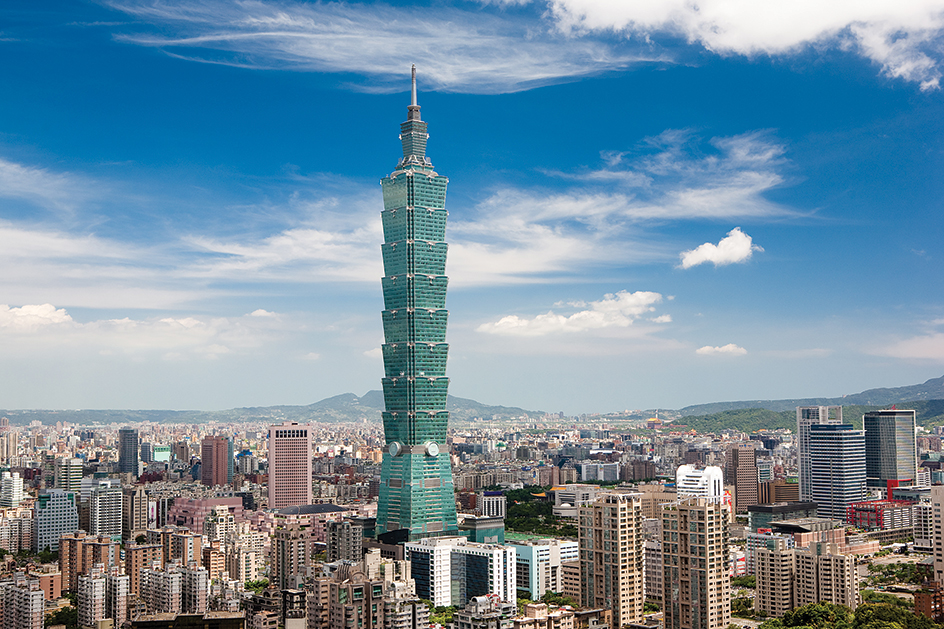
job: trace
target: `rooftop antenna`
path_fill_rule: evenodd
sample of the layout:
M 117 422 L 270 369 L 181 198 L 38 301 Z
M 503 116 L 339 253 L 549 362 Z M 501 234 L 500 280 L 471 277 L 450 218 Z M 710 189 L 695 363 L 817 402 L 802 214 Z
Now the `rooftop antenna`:
M 417 106 L 417 99 L 416 76 L 416 67 L 414 63 L 412 66 L 412 83 L 411 102 L 411 106 Z

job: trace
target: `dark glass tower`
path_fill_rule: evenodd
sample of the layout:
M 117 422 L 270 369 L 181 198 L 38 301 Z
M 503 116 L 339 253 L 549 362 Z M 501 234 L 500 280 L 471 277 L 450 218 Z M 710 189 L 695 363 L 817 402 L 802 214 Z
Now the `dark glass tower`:
M 448 346 L 445 341 L 448 312 L 445 308 L 447 281 L 445 270 L 447 246 L 444 240 L 447 212 L 444 204 L 448 179 L 436 173 L 425 152 L 428 135 L 417 104 L 415 66 L 412 77 L 412 95 L 407 121 L 401 124 L 400 133 L 403 156 L 393 173 L 381 181 L 384 204 L 382 215 L 384 242 L 382 249 L 385 276 L 381 279 L 384 299 L 383 323 L 385 342 L 382 346 L 385 374 L 382 381 L 385 403 L 383 418 L 386 445 L 383 457 L 377 521 L 377 535 L 399 531 L 398 535 L 413 540 L 428 536 L 455 535 L 458 531 L 450 458 L 445 446 L 448 415 L 446 408 L 448 380 L 445 375 Z
M 138 473 L 139 439 L 138 434 L 138 430 L 130 427 L 124 427 L 119 430 L 118 440 L 119 470 L 120 473 L 131 473 L 136 477 Z

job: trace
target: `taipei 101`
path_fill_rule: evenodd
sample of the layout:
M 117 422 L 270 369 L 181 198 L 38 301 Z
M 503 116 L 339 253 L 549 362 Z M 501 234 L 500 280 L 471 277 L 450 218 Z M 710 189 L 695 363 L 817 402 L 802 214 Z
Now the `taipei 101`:
M 944 1 L 627 3 L 614 0 L 340 1 L 113 0 L 88 3 L 8 0 L 0 9 L 0 311 L 0 626 L 16 629 L 926 629 L 944 625 L 944 290 L 944 85 Z

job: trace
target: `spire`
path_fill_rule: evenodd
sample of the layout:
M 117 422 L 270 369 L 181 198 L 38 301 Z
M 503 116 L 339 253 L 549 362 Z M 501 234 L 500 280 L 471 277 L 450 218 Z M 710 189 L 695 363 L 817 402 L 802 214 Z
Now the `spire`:
M 417 103 L 416 72 L 416 67 L 413 63 L 412 69 L 411 105 L 407 108 L 409 112 L 408 116 L 408 120 L 420 120 L 420 108 Z

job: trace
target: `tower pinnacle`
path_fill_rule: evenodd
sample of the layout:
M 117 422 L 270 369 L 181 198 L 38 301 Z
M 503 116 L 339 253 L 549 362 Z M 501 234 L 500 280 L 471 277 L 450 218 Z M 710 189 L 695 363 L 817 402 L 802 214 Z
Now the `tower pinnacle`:
M 416 71 L 416 67 L 413 63 L 412 68 L 411 102 L 408 108 L 409 113 L 408 116 L 408 120 L 420 120 L 420 107 L 417 103 Z

